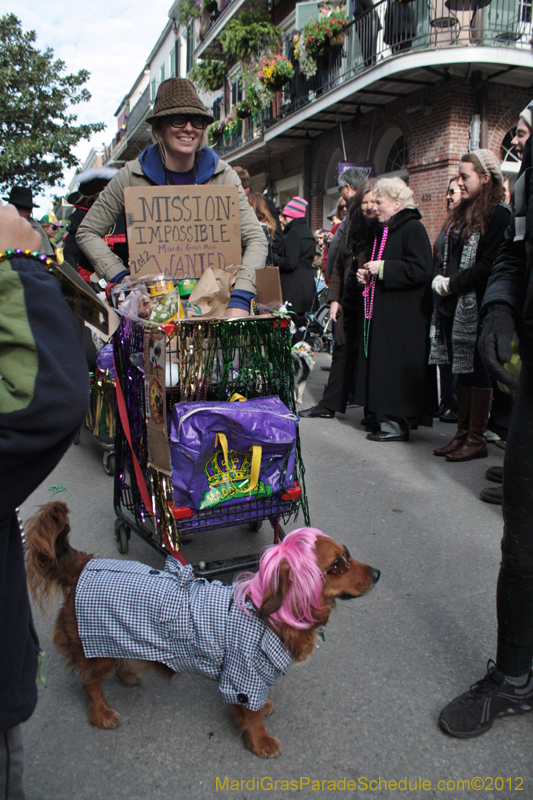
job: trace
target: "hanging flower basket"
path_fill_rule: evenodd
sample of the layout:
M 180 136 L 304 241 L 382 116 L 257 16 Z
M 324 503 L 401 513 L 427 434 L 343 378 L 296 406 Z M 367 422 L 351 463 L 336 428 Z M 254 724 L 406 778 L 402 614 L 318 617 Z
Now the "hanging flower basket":
M 208 137 L 208 145 L 216 145 L 222 139 L 223 135 L 224 125 L 224 121 L 218 120 L 208 125 L 207 129 Z
M 345 40 L 345 35 L 344 31 L 337 34 L 338 35 L 332 37 L 329 41 L 329 45 L 332 47 L 339 46 L 343 45 Z
M 279 55 L 265 55 L 260 60 L 257 69 L 257 75 L 261 83 L 268 89 L 273 92 L 281 90 L 294 77 L 294 68 L 291 63 L 285 56 Z
M 319 58 L 324 55 L 333 47 L 342 45 L 344 42 L 347 21 L 343 14 L 339 14 L 331 17 L 308 22 L 304 26 L 299 37 L 296 53 L 298 60 L 300 60 L 300 48 L 304 48 L 308 57 L 315 61 Z
M 237 117 L 241 119 L 245 119 L 249 117 L 252 110 L 250 104 L 245 101 L 241 101 L 237 104 L 236 109 Z

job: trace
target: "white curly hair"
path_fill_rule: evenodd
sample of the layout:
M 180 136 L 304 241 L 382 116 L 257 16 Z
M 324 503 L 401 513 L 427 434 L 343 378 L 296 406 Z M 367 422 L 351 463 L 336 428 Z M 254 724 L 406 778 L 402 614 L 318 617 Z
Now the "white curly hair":
M 373 191 L 374 196 L 387 195 L 393 201 L 399 200 L 401 204 L 400 209 L 407 208 L 417 208 L 414 199 L 414 193 L 400 177 L 391 177 L 389 178 L 381 178 L 375 182 Z

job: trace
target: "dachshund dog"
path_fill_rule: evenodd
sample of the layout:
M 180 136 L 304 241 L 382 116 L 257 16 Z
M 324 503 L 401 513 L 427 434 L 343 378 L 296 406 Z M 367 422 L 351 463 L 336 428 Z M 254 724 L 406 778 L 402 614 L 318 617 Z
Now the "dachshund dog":
M 194 577 L 191 565 L 183 566 L 169 555 L 162 571 L 128 560 L 99 560 L 72 548 L 67 538 L 70 530 L 67 504 L 57 501 L 44 505 L 26 524 L 28 582 L 32 594 L 43 609 L 59 591 L 64 596 L 53 633 L 53 642 L 71 670 L 80 677 L 89 700 L 89 723 L 101 728 L 115 728 L 119 722 L 118 714 L 108 707 L 102 692 L 102 681 L 114 672 L 127 684 L 139 684 L 140 676 L 128 659 L 140 660 L 170 677 L 177 672 L 196 672 L 218 681 L 223 699 L 230 703 L 247 748 L 260 757 L 276 757 L 281 753 L 280 741 L 266 733 L 262 719 L 275 709 L 267 694 L 277 676 L 293 661 L 305 661 L 315 649 L 319 629 L 327 623 L 337 599 L 350 599 L 368 593 L 379 579 L 380 571 L 352 559 L 346 547 L 314 528 L 303 528 L 292 531 L 278 544 L 270 546 L 261 557 L 258 572 L 240 574 L 231 586 Z

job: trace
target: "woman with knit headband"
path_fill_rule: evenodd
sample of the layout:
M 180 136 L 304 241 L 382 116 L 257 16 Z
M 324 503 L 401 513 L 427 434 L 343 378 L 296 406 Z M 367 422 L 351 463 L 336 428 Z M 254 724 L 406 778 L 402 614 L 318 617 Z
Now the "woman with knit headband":
M 431 341 L 430 364 L 452 363 L 452 372 L 458 375 L 458 430 L 449 443 L 433 451 L 435 455 L 445 457 L 447 461 L 464 461 L 487 456 L 487 447 L 484 435 L 489 416 L 492 398 L 492 384 L 478 351 L 478 313 L 492 268 L 511 216 L 511 209 L 503 202 L 504 194 L 503 180 L 498 160 L 489 149 L 480 149 L 462 156 L 459 167 L 459 183 L 462 199 L 458 209 L 452 209 L 447 221 L 446 233 L 439 258 L 439 271 L 432 283 L 435 301 L 431 327 Z

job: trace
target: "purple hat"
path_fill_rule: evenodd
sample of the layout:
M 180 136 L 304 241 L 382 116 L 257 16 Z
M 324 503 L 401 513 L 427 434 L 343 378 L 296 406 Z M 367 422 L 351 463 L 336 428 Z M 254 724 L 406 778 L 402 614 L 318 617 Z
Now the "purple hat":
M 305 218 L 308 204 L 306 200 L 299 197 L 293 197 L 286 205 L 283 210 L 283 215 L 293 218 Z

